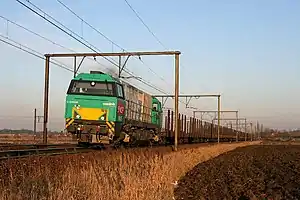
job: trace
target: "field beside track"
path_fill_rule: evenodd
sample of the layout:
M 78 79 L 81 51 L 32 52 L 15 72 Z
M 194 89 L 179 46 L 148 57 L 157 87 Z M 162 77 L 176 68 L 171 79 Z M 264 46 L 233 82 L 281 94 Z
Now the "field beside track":
M 174 187 L 173 183 L 190 170 L 198 163 L 209 159 L 227 151 L 233 150 L 238 147 L 258 143 L 242 142 L 240 143 L 192 146 L 193 148 L 187 146 L 179 148 L 178 152 L 172 152 L 170 147 L 119 150 L 117 151 L 95 151 L 81 154 L 46 157 L 33 157 L 21 159 L 0 161 L 0 165 L 0 199 L 95 199 L 120 199 L 124 200 L 157 199 L 173 199 L 173 195 Z
M 281 142 L 267 141 L 260 145 L 250 146 L 236 149 L 197 165 L 184 176 L 180 179 L 178 184 L 174 191 L 176 200 L 188 199 L 190 200 L 195 199 L 199 200 L 206 199 L 257 199 L 300 199 L 300 143 L 292 142 Z

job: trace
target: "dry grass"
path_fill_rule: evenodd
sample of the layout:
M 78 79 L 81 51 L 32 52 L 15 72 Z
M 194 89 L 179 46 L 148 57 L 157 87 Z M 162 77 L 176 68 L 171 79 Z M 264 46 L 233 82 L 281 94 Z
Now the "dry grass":
M 194 148 L 182 148 L 176 152 L 172 152 L 166 148 L 130 150 L 102 152 L 94 152 L 83 154 L 33 158 L 5 161 L 0 162 L 0 168 L 1 172 L 0 179 L 0 199 L 6 199 L 93 199 L 97 200 L 101 199 L 110 200 L 120 199 L 125 200 L 158 199 L 156 200 L 172 199 L 174 186 L 171 184 L 177 180 L 198 163 L 209 159 L 227 151 L 233 150 L 234 148 L 253 144 L 257 144 L 257 142 L 236 143 L 205 146 Z

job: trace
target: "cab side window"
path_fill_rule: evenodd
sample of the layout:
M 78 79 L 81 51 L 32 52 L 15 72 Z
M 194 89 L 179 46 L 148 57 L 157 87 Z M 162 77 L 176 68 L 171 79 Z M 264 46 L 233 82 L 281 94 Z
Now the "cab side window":
M 117 90 L 117 96 L 121 98 L 124 98 L 123 87 L 122 85 L 118 84 L 116 84 L 117 88 L 116 86 Z
M 154 111 L 158 111 L 158 104 L 157 103 L 153 103 L 153 109 Z

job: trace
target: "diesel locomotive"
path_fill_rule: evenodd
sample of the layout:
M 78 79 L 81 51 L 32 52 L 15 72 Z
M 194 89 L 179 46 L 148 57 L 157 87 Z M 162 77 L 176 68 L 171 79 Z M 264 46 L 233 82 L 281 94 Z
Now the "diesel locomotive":
M 142 91 L 130 84 L 108 74 L 96 71 L 90 71 L 90 73 L 81 73 L 71 80 L 67 91 L 65 105 L 65 129 L 77 139 L 79 144 L 111 144 L 116 145 L 124 143 L 131 144 L 142 141 L 146 141 L 152 143 L 158 143 L 160 140 L 159 134 L 162 127 L 162 104 L 158 99 Z

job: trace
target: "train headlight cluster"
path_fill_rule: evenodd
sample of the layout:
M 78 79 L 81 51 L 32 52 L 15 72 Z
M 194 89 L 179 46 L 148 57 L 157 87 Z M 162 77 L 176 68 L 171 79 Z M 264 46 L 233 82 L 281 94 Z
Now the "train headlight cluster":
M 74 105 L 74 106 L 78 111 L 80 109 L 80 105 Z
M 84 130 L 84 126 L 82 125 L 78 125 L 77 130 L 79 131 L 83 131 Z

